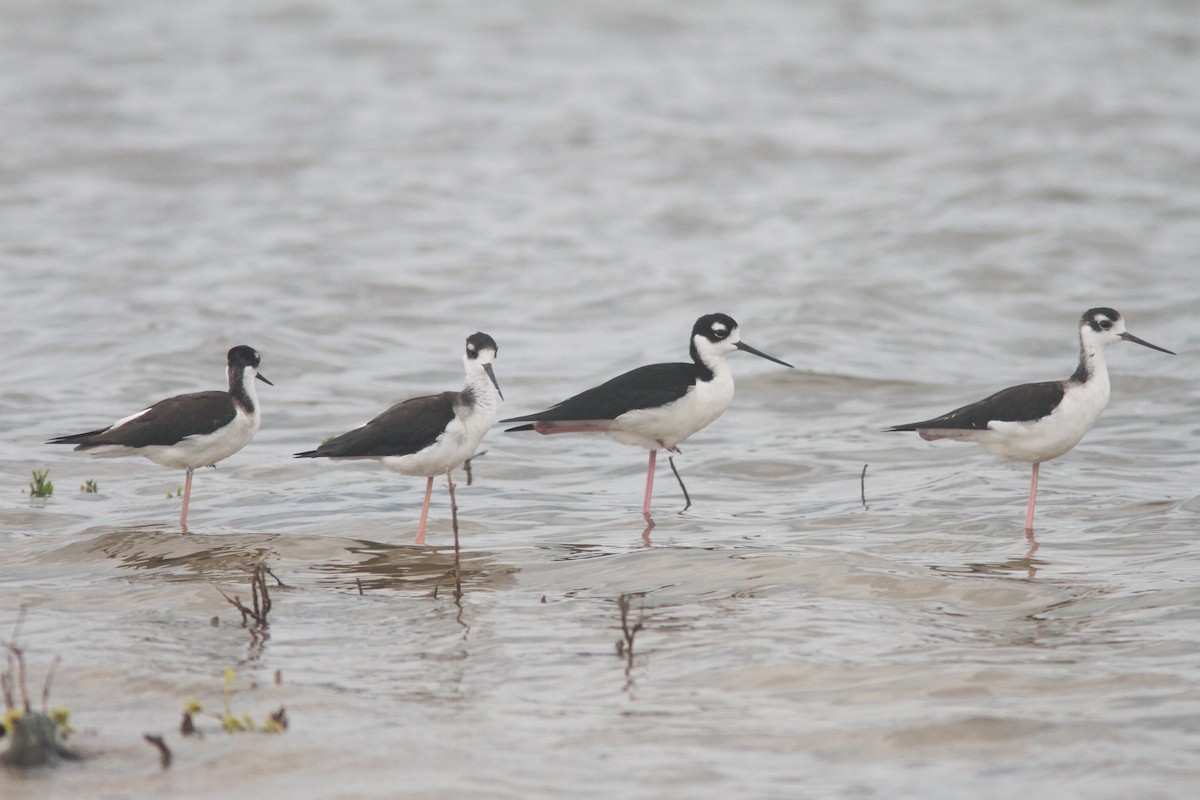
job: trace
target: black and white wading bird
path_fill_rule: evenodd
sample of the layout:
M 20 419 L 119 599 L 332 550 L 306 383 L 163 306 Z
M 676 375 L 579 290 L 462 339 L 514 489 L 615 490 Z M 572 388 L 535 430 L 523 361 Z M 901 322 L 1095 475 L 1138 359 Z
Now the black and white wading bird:
M 653 527 L 650 511 L 657 450 L 662 449 L 677 454 L 679 444 L 714 421 L 728 408 L 734 393 L 734 380 L 724 357 L 738 349 L 788 367 L 793 366 L 741 342 L 738 324 L 729 316 L 718 313 L 701 316 L 693 327 L 690 340 L 691 363 L 664 363 L 642 366 L 569 398 L 542 412 L 501 421 L 530 423 L 507 429 L 511 431 L 534 431 L 544 435 L 568 433 L 604 433 L 621 443 L 650 450 L 642 514 Z M 691 501 L 670 455 L 669 461 L 690 508 Z
M 495 419 L 501 395 L 492 367 L 499 349 L 491 336 L 478 332 L 468 337 L 463 358 L 466 380 L 464 390 L 412 398 L 397 404 L 360 427 L 322 443 L 317 449 L 296 454 L 297 458 L 375 459 L 391 470 L 405 475 L 427 477 L 427 482 L 416 541 L 423 545 L 434 477 L 444 473 L 447 477 L 452 513 L 456 513 L 452 470 L 474 455 L 478 446 Z
M 1002 390 L 984 399 L 929 420 L 890 427 L 885 431 L 915 431 L 925 440 L 946 439 L 979 443 L 993 453 L 1007 459 L 1032 463 L 1032 476 L 1025 525 L 1025 532 L 1032 537 L 1034 510 L 1040 464 L 1069 452 L 1093 426 L 1109 402 L 1110 384 L 1104 352 L 1106 346 L 1124 340 L 1169 354 L 1173 352 L 1149 343 L 1127 332 L 1123 317 L 1113 308 L 1091 308 L 1082 315 L 1079 328 L 1080 356 L 1078 367 L 1069 379 L 1019 385 Z
M 161 466 L 187 470 L 179 525 L 186 531 L 193 471 L 197 467 L 212 466 L 242 449 L 254 436 L 260 425 L 259 407 L 254 385 L 254 378 L 273 386 L 258 370 L 261 355 L 252 348 L 242 345 L 228 350 L 228 391 L 207 391 L 173 396 L 101 429 L 52 439 L 47 444 L 71 444 L 95 457 L 142 456 Z

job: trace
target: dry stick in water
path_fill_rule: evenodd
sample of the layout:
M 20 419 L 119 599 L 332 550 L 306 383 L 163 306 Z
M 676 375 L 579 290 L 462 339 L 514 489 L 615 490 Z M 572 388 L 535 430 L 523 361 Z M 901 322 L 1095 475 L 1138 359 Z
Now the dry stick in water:
M 264 564 L 260 563 L 255 565 L 251 578 L 252 602 L 252 608 L 247 608 L 237 595 L 231 597 L 218 587 L 216 587 L 223 597 L 241 613 L 243 626 L 252 620 L 257 628 L 266 628 L 268 624 L 268 615 L 272 605 L 267 587 L 266 576 L 270 571 Z
M 264 563 L 260 566 L 265 570 L 266 574 L 271 576 L 276 582 L 279 588 L 291 588 L 282 582 L 282 580 L 271 570 L 269 566 Z
M 630 625 L 629 616 L 631 605 L 631 600 L 634 595 L 623 593 L 617 599 L 623 638 L 616 642 L 616 650 L 618 657 L 624 657 L 626 661 L 625 673 L 628 677 L 633 666 L 634 652 L 634 641 L 637 633 L 643 629 L 644 609 L 643 607 L 636 623 Z
M 165 769 L 170 768 L 172 761 L 172 754 L 170 750 L 167 746 L 162 736 L 158 735 L 144 734 L 143 739 L 159 751 L 161 768 Z
M 860 493 L 862 504 L 864 509 L 868 509 L 865 497 L 865 476 L 869 464 L 865 464 L 860 475 Z
M 472 466 L 472 459 L 481 458 L 489 452 L 485 450 L 475 453 L 472 457 L 465 460 L 462 466 L 467 478 L 466 486 L 471 486 L 473 481 Z
M 460 601 L 463 596 L 461 573 L 459 530 L 457 516 L 457 508 L 455 494 L 455 486 L 450 472 L 447 472 L 447 477 L 452 521 L 454 556 L 453 568 L 445 577 L 453 577 L 455 587 L 453 596 L 456 602 Z M 441 581 L 440 579 L 432 592 L 435 599 L 438 595 Z
M 452 525 L 454 541 L 454 562 L 452 570 L 447 574 L 453 577 L 455 586 L 453 597 L 457 608 L 456 621 L 465 628 L 464 638 L 470 627 L 462 620 L 463 610 L 461 602 L 463 595 L 461 575 L 461 558 L 455 489 L 451 474 L 447 472 L 448 484 L 452 517 Z M 440 581 L 434 588 L 433 597 L 437 598 L 440 585 Z
M 457 515 L 457 508 L 453 482 L 450 472 L 447 473 L 451 508 L 454 549 L 454 573 L 455 589 L 454 596 L 456 601 L 460 601 L 463 596 L 461 577 L 459 530 Z
M 27 610 L 27 605 L 21 604 L 9 643 L 4 644 L 7 654 L 8 669 L 0 676 L 4 702 L 6 709 L 17 708 L 13 691 L 15 686 L 20 690 L 24 711 L 28 712 L 31 708 L 26 687 L 25 668 L 22 650 L 16 645 Z
M 680 476 L 673 459 L 673 455 L 669 455 L 668 460 L 671 468 L 679 484 L 685 499 L 686 504 L 680 513 L 689 509 L 692 504 L 689 494 Z

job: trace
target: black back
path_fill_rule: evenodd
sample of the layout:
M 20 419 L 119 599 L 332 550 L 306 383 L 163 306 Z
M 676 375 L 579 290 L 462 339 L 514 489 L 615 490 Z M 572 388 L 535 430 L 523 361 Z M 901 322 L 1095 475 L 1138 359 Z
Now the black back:
M 1035 421 L 1052 413 L 1064 396 L 1064 381 L 1049 381 L 1021 385 L 1007 388 L 979 401 L 962 407 L 934 419 L 892 427 L 886 431 L 915 431 L 925 429 L 948 429 L 985 430 L 992 421 Z
M 230 423 L 237 414 L 229 393 L 221 391 L 206 391 L 175 396 L 156 403 L 139 416 L 119 426 L 52 439 L 49 444 L 76 444 L 76 450 L 85 450 L 104 445 L 119 445 L 136 448 L 158 445 L 171 447 L 189 436 L 210 434 Z
M 315 450 L 296 454 L 296 457 L 363 458 L 410 455 L 428 447 L 440 437 L 454 417 L 454 403 L 458 393 L 446 392 L 439 394 L 414 398 L 401 402 L 382 413 L 363 426 L 324 442 Z
M 665 405 L 682 397 L 693 387 L 700 376 L 700 368 L 697 364 L 681 363 L 664 363 L 640 367 L 618 376 L 596 387 L 584 391 L 563 401 L 540 413 L 502 420 L 508 422 L 610 420 L 630 411 Z

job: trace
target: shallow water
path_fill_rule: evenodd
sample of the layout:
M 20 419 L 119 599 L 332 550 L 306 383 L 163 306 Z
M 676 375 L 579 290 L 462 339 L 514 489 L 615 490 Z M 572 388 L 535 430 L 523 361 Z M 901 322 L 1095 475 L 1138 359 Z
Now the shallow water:
M 1193 10 L 1188 3 L 738 3 L 203 3 L 181 5 L 9 2 L 0 13 L 0 367 L 0 636 L 27 605 L 23 633 L 33 693 L 57 655 L 52 701 L 70 706 L 84 763 L 0 778 L 4 797 L 962 797 L 1190 797 L 1200 776 L 1200 504 L 1195 261 L 1200 254 L 1200 109 Z M 743 354 L 732 357 L 739 393 L 727 415 L 687 442 L 677 460 L 696 505 L 686 511 L 665 462 L 658 472 L 655 528 L 644 538 L 640 509 L 645 454 L 602 439 L 491 434 L 458 492 L 464 599 L 453 602 L 448 498 L 438 485 L 427 548 L 412 545 L 423 485 L 368 464 L 313 464 L 288 457 L 408 396 L 458 387 L 462 339 L 479 329 L 497 338 L 505 414 L 527 413 L 641 362 L 682 359 L 693 319 L 716 309 L 738 318 L 748 343 L 798 365 L 792 372 Z M 1021 531 L 1029 467 L 998 462 L 975 447 L 879 433 L 880 427 L 936 414 L 1009 384 L 1070 374 L 1078 314 L 1096 304 L 1120 308 L 1135 334 L 1179 353 L 1175 358 L 1126 344 L 1110 349 L 1113 403 L 1076 450 L 1042 469 L 1035 553 Z M 220 386 L 225 349 L 243 342 L 263 353 L 263 428 L 247 449 L 195 478 L 188 536 L 177 531 L 179 476 L 140 459 L 93 461 L 43 440 L 103 424 L 169 394 Z M 225 668 L 237 668 L 233 709 L 259 718 L 284 705 L 292 724 L 286 735 L 178 735 L 180 712 L 190 696 L 219 711 Z M 279 579 L 267 635 L 251 635 L 217 589 L 248 597 L 247 566 L 264 556 Z M 615 655 L 622 592 L 642 622 L 631 665 Z M 49 467 L 57 491 L 44 503 L 21 494 L 31 470 Z M 176 761 L 164 772 L 144 733 L 164 733 Z

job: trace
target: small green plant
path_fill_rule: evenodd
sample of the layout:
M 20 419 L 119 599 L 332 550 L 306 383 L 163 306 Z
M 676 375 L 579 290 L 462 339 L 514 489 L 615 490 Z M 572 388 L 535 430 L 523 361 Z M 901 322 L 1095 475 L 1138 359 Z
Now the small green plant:
M 32 475 L 33 479 L 29 485 L 29 493 L 32 498 L 45 498 L 50 497 L 53 493 L 54 488 L 52 482 L 48 480 L 49 468 L 42 471 L 33 470 Z
M 89 494 L 94 494 L 98 493 L 98 483 L 93 479 L 87 479 L 84 484 L 81 485 L 80 490 L 82 493 Z
M 182 487 L 177 487 L 174 493 L 168 492 L 166 495 L 166 499 L 170 500 L 171 499 L 182 497 L 183 492 Z
M 288 721 L 285 709 L 281 707 L 268 715 L 257 725 L 249 713 L 235 714 L 232 709 L 233 684 L 236 676 L 235 670 L 230 668 L 225 670 L 224 681 L 224 713 L 206 711 L 196 699 L 189 699 L 185 704 L 181 729 L 182 735 L 193 735 L 201 733 L 194 718 L 202 714 L 219 720 L 223 731 L 230 734 L 244 732 L 281 733 L 287 730 Z

